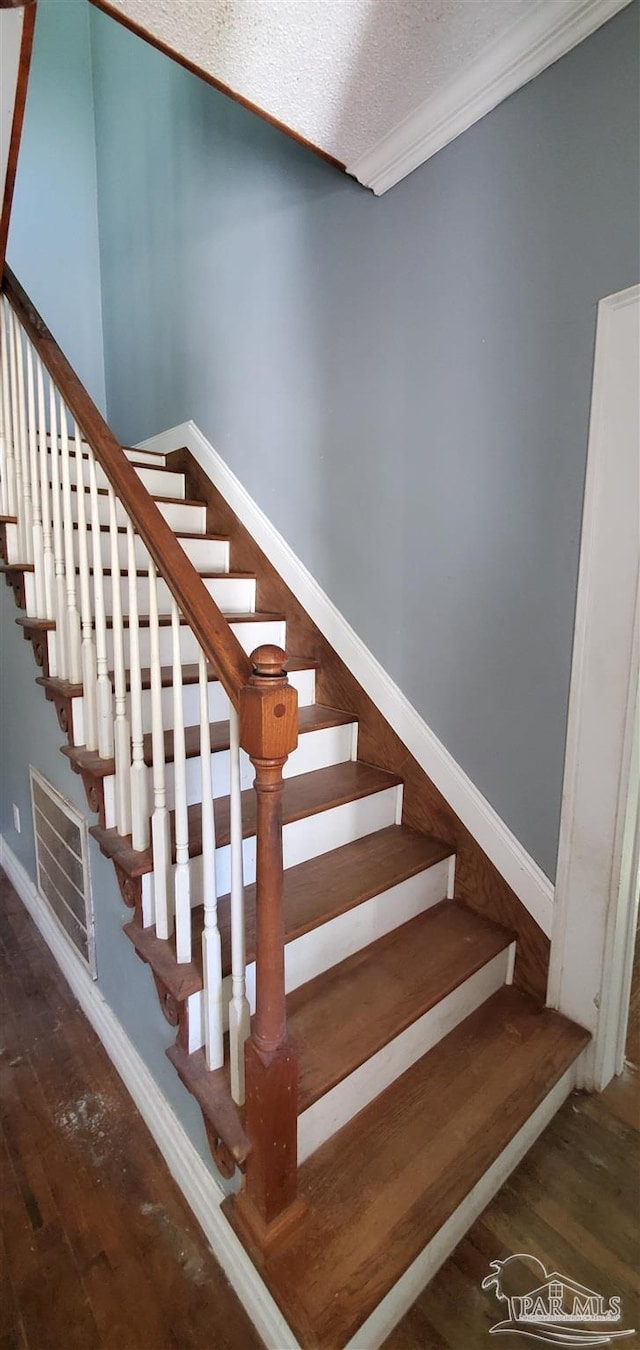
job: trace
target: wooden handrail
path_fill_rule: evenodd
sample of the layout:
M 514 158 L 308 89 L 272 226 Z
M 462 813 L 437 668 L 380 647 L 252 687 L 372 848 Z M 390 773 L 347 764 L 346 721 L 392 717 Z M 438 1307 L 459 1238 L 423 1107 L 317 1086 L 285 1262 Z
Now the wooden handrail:
M 10 268 L 5 267 L 2 288 L 95 456 L 144 543 L 208 660 L 213 666 L 234 706 L 238 707 L 240 690 L 250 682 L 252 665 L 226 619 L 140 479 L 107 424 Z
M 32 52 L 36 15 L 36 0 L 0 0 L 0 10 L 19 9 L 24 10 L 12 119 L 1 206 L 0 223 L 0 275 L 4 269 L 19 151 L 21 142 L 24 115 Z M 6 80 L 6 71 L 3 76 Z
M 256 818 L 256 1012 L 245 1047 L 246 1127 L 251 1143 L 244 1189 L 236 1198 L 237 1221 L 264 1249 L 301 1215 L 302 1203 L 297 1198 L 297 1053 L 287 1036 L 285 992 L 282 812 L 283 768 L 298 739 L 297 693 L 287 679 L 284 651 L 269 645 L 258 648 L 249 658 L 133 467 L 43 321 L 12 272 L 6 268 L 1 288 L 140 537 L 199 643 L 207 661 L 212 664 L 239 715 L 240 743 L 255 768 Z

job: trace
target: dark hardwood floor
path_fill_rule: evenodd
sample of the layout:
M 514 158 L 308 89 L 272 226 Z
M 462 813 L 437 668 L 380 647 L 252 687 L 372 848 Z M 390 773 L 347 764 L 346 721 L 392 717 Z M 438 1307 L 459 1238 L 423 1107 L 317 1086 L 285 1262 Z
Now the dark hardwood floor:
M 4 877 L 0 882 L 0 1263 L 0 1350 L 163 1350 L 256 1350 L 262 1343 L 223 1274 L 127 1092 L 17 896 Z
M 210 1350 L 257 1350 L 261 1343 L 209 1249 L 132 1102 L 39 935 L 7 880 L 0 880 L 0 1350 Z M 386 1342 L 386 1350 L 488 1350 L 494 1342 L 488 1330 L 503 1315 L 492 1294 L 479 1288 L 491 1260 L 523 1251 L 608 1297 L 618 1293 L 624 1301 L 624 1326 L 640 1328 L 637 1279 L 638 1258 L 640 1074 L 631 1067 L 598 1099 L 574 1094 L 515 1173 Z M 629 1045 L 636 1052 L 640 1004 L 635 986 Z M 500 1336 L 506 1350 L 524 1346 L 522 1337 Z M 623 1340 L 624 1346 L 640 1345 L 640 1335 Z

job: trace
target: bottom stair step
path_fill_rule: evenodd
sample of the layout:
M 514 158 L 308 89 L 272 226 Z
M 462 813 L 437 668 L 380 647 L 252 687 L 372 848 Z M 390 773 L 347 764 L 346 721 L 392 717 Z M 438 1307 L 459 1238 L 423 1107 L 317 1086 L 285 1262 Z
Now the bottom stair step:
M 551 1010 L 541 1008 L 519 990 L 509 987 L 499 991 L 308 1159 L 299 1172 L 299 1192 L 307 1208 L 298 1226 L 260 1261 L 261 1275 L 303 1348 L 338 1350 L 349 1342 L 384 1297 L 419 1256 L 574 1063 L 589 1039 L 587 1033 Z M 234 1203 L 231 1197 L 222 1206 L 230 1222 L 236 1227 Z

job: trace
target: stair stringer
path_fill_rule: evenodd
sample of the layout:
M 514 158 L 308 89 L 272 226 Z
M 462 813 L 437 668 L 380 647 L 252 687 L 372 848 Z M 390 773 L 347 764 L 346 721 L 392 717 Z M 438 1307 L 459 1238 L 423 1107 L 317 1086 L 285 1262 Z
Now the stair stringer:
M 541 1002 L 545 1003 L 550 944 L 549 939 L 552 905 L 550 884 L 516 841 L 517 856 L 508 860 L 512 874 L 524 879 L 523 890 L 539 922 L 412 753 L 283 578 L 248 528 L 247 520 L 252 507 L 254 521 L 265 519 L 242 488 L 247 507 L 244 522 L 227 499 L 233 487 L 238 506 L 240 485 L 193 423 L 187 423 L 142 443 L 143 448 L 167 452 L 167 465 L 186 474 L 187 494 L 207 503 L 207 529 L 230 537 L 235 568 L 257 574 L 261 605 L 267 610 L 286 614 L 289 652 L 303 652 L 318 663 L 317 700 L 330 706 L 349 708 L 359 723 L 358 757 L 401 776 L 404 782 L 403 822 L 421 832 L 449 841 L 456 852 L 456 893 L 471 908 L 517 933 L 517 953 L 514 983 Z

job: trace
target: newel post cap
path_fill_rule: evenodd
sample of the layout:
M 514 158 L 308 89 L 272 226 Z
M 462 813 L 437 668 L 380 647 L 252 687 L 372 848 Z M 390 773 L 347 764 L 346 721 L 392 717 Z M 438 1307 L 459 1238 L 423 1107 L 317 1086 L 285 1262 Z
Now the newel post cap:
M 239 702 L 240 744 L 253 761 L 258 759 L 284 762 L 297 745 L 298 739 L 297 691 L 289 683 L 284 665 L 286 660 L 286 653 L 276 645 L 265 644 L 254 651 L 250 658 L 253 670 L 249 683 L 240 691 Z
M 256 685 L 259 681 L 276 679 L 287 680 L 285 667 L 286 654 L 281 648 L 273 644 L 263 644 L 252 652 L 250 658 L 253 670 L 250 683 Z

